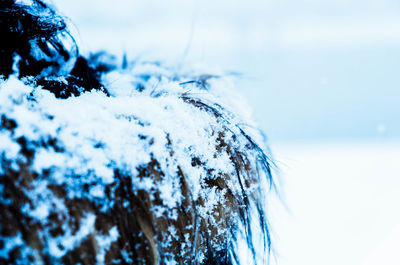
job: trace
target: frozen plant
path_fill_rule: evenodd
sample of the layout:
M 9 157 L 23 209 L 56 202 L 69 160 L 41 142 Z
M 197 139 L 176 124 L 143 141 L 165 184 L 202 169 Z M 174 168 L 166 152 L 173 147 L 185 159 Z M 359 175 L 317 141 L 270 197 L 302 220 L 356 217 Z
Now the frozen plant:
M 62 17 L 48 4 L 40 0 L 26 1 L 0 1 L 0 32 L 3 40 L 0 44 L 0 119 L 0 263 L 21 264 L 267 264 L 270 250 L 270 240 L 266 210 L 266 196 L 274 185 L 271 177 L 270 162 L 262 136 L 252 122 L 240 97 L 234 95 L 233 81 L 221 76 L 200 74 L 189 71 L 179 74 L 157 63 L 129 62 L 118 63 L 105 53 L 97 53 L 86 57 L 81 54 Z

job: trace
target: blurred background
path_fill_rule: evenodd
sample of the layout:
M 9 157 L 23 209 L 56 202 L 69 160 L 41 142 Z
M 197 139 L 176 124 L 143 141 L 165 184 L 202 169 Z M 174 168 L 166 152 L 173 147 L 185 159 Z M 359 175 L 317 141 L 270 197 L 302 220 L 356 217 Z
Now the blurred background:
M 301 264 L 347 264 L 351 265 L 400 264 L 400 19 L 400 0 L 268 0 L 264 1 L 212 0 L 113 0 L 71 0 L 67 1 L 55 0 L 57 8 L 71 19 L 82 51 L 86 52 L 106 49 L 120 56 L 125 52 L 132 61 L 137 58 L 163 61 L 170 65 L 206 65 L 224 72 L 239 74 L 238 87 L 253 107 L 255 117 L 268 137 L 282 180 L 282 198 L 287 207 L 271 210 L 277 263 L 282 265 Z

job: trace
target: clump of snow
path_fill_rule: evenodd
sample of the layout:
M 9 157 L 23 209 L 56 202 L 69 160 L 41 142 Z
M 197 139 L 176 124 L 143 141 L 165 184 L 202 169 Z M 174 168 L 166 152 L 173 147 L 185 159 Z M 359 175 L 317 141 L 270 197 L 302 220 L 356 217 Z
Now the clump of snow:
M 22 237 L 20 233 L 18 233 L 15 237 L 9 238 L 1 238 L 4 240 L 5 244 L 0 251 L 0 257 L 7 258 L 10 251 L 16 247 L 21 246 L 24 244 Z
M 49 254 L 54 257 L 59 258 L 63 256 L 67 251 L 72 249 L 76 246 L 81 243 L 81 241 L 87 237 L 94 229 L 94 225 L 96 217 L 94 214 L 90 213 L 85 217 L 81 220 L 82 224 L 80 228 L 76 233 L 72 233 L 72 231 L 67 231 L 65 235 L 58 237 L 54 237 L 56 238 L 51 237 L 47 238 Z
M 96 254 L 97 264 L 104 264 L 105 262 L 105 251 L 108 250 L 112 242 L 115 242 L 119 236 L 117 227 L 115 226 L 111 228 L 109 232 L 109 235 L 97 235 L 96 238 L 98 245 L 99 250 L 97 256 Z

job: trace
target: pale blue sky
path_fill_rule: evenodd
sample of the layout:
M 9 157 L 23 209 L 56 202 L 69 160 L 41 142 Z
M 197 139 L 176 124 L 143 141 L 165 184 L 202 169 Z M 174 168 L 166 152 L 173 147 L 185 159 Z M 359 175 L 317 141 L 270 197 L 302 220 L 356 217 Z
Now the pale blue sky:
M 297 1 L 283 0 L 257 1 L 219 0 L 187 1 L 169 0 L 129 1 L 125 0 L 105 1 L 57 1 L 57 5 L 74 23 L 79 32 L 81 47 L 85 50 L 107 49 L 119 54 L 125 50 L 132 58 L 137 56 L 155 58 L 174 63 L 202 63 L 225 70 L 244 73 L 238 86 L 248 98 L 254 109 L 256 118 L 271 140 L 278 141 L 297 140 L 352 139 L 386 139 L 400 136 L 400 88 L 400 2 L 393 0 L 371 0 L 367 1 L 353 0 L 307 0 Z

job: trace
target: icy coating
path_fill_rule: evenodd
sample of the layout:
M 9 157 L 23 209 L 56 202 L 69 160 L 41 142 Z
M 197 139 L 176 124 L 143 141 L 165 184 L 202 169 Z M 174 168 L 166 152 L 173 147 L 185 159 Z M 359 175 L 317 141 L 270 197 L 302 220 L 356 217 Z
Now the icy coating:
M 250 122 L 246 106 L 241 106 L 241 98 L 234 95 L 231 80 L 214 76 L 202 76 L 191 79 L 184 75 L 179 79 L 172 72 L 150 63 L 141 63 L 128 70 L 116 70 L 105 75 L 102 80 L 112 96 L 107 96 L 100 91 L 87 92 L 77 97 L 58 99 L 50 92 L 11 76 L 0 83 L 0 157 L 1 223 L 0 260 L 18 263 L 57 264 L 127 264 L 266 264 L 268 260 L 269 238 L 265 213 L 265 197 L 272 185 L 268 159 L 262 144 L 262 137 Z

